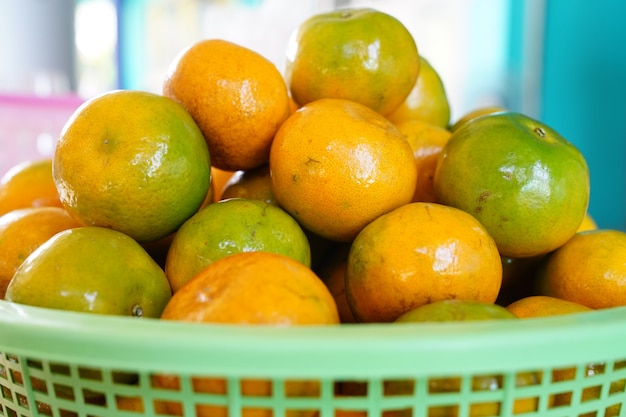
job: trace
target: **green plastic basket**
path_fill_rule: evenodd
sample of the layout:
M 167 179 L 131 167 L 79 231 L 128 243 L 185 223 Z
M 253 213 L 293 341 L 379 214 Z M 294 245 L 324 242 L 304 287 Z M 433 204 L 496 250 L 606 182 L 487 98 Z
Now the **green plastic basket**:
M 515 321 L 393 325 L 371 324 L 285 328 L 199 324 L 91 315 L 29 307 L 0 301 L 0 414 L 6 416 L 150 416 L 161 415 L 294 416 L 488 416 L 626 416 L 626 354 L 626 307 L 573 315 Z M 220 389 L 207 390 L 201 381 L 220 381 Z M 177 384 L 162 384 L 165 379 Z

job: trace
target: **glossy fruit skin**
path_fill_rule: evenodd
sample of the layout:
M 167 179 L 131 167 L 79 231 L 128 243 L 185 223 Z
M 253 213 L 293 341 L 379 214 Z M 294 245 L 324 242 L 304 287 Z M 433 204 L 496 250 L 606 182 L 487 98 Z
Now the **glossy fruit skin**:
M 70 229 L 60 232 L 40 246 L 21 264 L 7 288 L 6 299 L 13 302 L 49 308 L 89 313 L 131 316 L 138 317 L 159 317 L 171 295 L 169 284 L 163 271 L 136 241 L 121 232 L 105 228 L 88 226 Z
M 442 152 L 435 172 L 434 185 L 435 195 L 438 202 L 462 209 L 478 219 L 494 238 L 502 255 L 510 257 L 524 257 L 540 255 L 555 249 L 567 241 L 576 231 L 586 212 L 589 200 L 590 187 L 589 172 L 585 159 L 577 148 L 548 126 L 519 113 L 503 112 L 477 118 L 466 123 L 454 132 Z
M 417 177 L 417 166 L 410 146 L 396 127 L 383 116 L 364 105 L 346 99 L 320 99 L 303 106 L 282 125 L 273 141 L 270 156 L 270 172 L 272 193 L 278 204 L 293 216 L 304 228 L 329 240 L 346 242 L 352 240 L 363 227 L 380 215 L 411 201 L 415 189 Z
M 0 179 L 0 215 L 4 214 L 16 209 L 31 207 L 41 207 L 46 206 L 63 207 L 61 202 L 52 177 L 52 159 L 43 159 L 41 160 L 29 160 L 18 163 L 5 172 Z
M 406 98 L 417 80 L 420 66 L 418 49 L 412 36 L 404 26 L 395 18 L 379 11 L 367 8 L 337 10 L 316 15 L 303 22 L 292 35 L 288 45 L 285 77 L 293 98 L 300 106 L 321 98 L 345 98 L 361 103 L 384 115 L 388 114 L 397 108 Z
M 165 264 L 165 270 L 173 290 L 176 291 L 208 265 L 226 256 L 240 252 L 263 251 L 283 254 L 292 258 L 309 267 L 311 262 L 311 253 L 308 239 L 299 225 L 291 216 L 278 206 L 254 199 L 232 198 L 208 205 L 193 216 L 180 227 L 173 239 L 168 252 Z
M 209 192 L 210 182 L 210 156 L 206 142 L 196 123 L 180 104 L 166 97 L 146 92 L 127 90 L 114 90 L 95 97 L 83 104 L 67 122 L 57 143 L 53 163 L 53 178 L 64 206 L 72 216 L 85 225 L 113 228 L 141 242 L 158 240 L 172 233 L 200 207 Z

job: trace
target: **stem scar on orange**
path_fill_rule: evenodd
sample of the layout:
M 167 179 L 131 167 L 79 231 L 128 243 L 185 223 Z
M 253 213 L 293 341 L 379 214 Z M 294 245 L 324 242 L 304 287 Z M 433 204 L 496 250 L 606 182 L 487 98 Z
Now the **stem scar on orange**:
M 380 11 L 369 8 L 350 8 L 317 14 L 302 22 L 292 34 L 288 44 L 285 77 L 294 100 L 301 106 L 315 100 L 325 98 L 345 98 L 361 103 L 384 115 L 391 113 L 406 99 L 416 82 L 420 68 L 419 54 L 413 36 L 398 19 Z
M 380 114 L 361 104 L 346 99 L 321 99 L 303 106 L 290 117 L 279 130 L 273 142 L 270 155 L 270 175 L 272 192 L 278 204 L 300 222 L 304 228 L 327 239 L 338 241 L 351 241 L 363 227 L 378 216 L 411 201 L 417 181 L 417 167 L 410 145 L 394 125 Z
M 99 95 L 84 103 L 67 122 L 56 145 L 53 162 L 53 176 L 61 201 L 70 214 L 84 225 L 105 227 L 120 231 L 141 242 L 155 241 L 172 233 L 203 204 L 210 188 L 210 158 L 207 145 L 201 132 L 192 118 L 180 104 L 164 96 L 146 92 L 126 90 L 116 90 Z

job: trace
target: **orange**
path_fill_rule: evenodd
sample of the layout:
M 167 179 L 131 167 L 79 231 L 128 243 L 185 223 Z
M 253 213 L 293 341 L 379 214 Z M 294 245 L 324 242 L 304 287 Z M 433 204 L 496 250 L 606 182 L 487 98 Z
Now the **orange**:
M 626 305 L 626 233 L 618 230 L 602 229 L 577 233 L 563 245 L 548 255 L 539 271 L 538 283 L 540 294 L 559 298 L 584 305 L 593 309 L 600 309 Z
M 590 192 L 589 170 L 585 159 L 579 150 L 552 128 L 522 114 L 511 112 L 502 112 L 476 118 L 466 123 L 453 133 L 441 152 L 434 177 L 434 189 L 437 202 L 455 207 L 470 213 L 483 224 L 495 241 L 501 254 L 508 257 L 529 257 L 547 253 L 562 245 L 576 232 L 587 210 Z
M 12 302 L 48 308 L 90 313 L 142 317 L 159 317 L 171 295 L 169 284 L 163 271 L 143 248 L 134 240 L 125 234 L 108 228 L 87 226 L 67 229 L 57 233 L 32 252 L 17 269 L 6 291 L 6 299 Z
M 330 240 L 351 241 L 363 227 L 380 215 L 411 201 L 416 186 L 417 168 L 410 145 L 394 125 L 382 116 L 364 105 L 345 99 L 322 99 L 303 106 L 281 126 L 272 144 L 270 156 L 270 169 L 272 192 L 278 204 L 295 217 L 304 228 Z
M 332 296 L 320 278 L 309 268 L 302 263 L 285 255 L 260 251 L 236 253 L 219 259 L 204 268 L 174 294 L 162 314 L 162 319 L 213 323 L 278 325 L 337 324 L 339 320 L 336 305 Z
M 56 187 L 52 177 L 52 159 L 44 159 L 42 160 L 32 160 L 24 161 L 15 165 L 5 173 L 0 179 L 0 215 L 19 208 L 49 206 L 62 207 Z
M 412 149 L 417 165 L 417 183 L 412 201 L 436 202 L 434 191 L 434 176 L 439 156 L 444 146 L 450 138 L 451 134 L 448 130 L 420 120 L 414 119 L 404 121 L 396 124 L 397 128 L 405 137 Z
M 62 202 L 71 215 L 85 225 L 107 227 L 120 231 L 141 242 L 146 242 L 161 239 L 173 232 L 203 204 L 210 188 L 210 159 L 208 149 L 202 134 L 189 114 L 176 102 L 168 98 L 147 92 L 118 90 L 105 93 L 84 103 L 68 121 L 57 143 L 53 164 L 53 176 Z
M 501 260 L 494 241 L 481 224 L 469 214 L 461 210 L 433 203 L 417 202 L 405 205 L 379 217 L 366 226 L 355 239 L 350 249 L 346 274 L 346 291 L 351 310 L 360 322 L 392 322 L 405 313 L 422 305 L 440 300 L 457 299 L 493 303 L 496 299 L 501 286 L 502 274 Z
M 450 114 L 450 106 L 444 84 L 439 74 L 428 61 L 422 56 L 420 56 L 420 71 L 416 82 L 408 96 L 402 104 L 395 110 L 387 116 L 390 121 L 397 124 L 409 120 L 420 120 L 445 129 L 449 128 Z
M 232 198 L 211 204 L 198 212 L 182 225 L 175 234 L 169 248 L 165 262 L 165 270 L 173 291 L 177 291 L 188 281 L 208 265 L 228 255 L 240 252 L 262 251 L 282 254 L 291 257 L 309 268 L 311 261 L 310 245 L 306 235 L 295 219 L 278 206 L 258 200 L 237 198 Z
M 507 111 L 506 109 L 500 106 L 495 105 L 487 106 L 478 107 L 469 111 L 459 118 L 449 129 L 453 132 L 459 129 L 463 125 L 467 122 L 479 117 L 486 115 L 499 113 Z
M 268 161 L 271 142 L 277 130 L 290 113 L 289 94 L 283 77 L 273 63 L 255 51 L 228 41 L 217 39 L 207 39 L 195 43 L 182 51 L 172 62 L 163 86 L 163 94 L 181 103 L 197 122 L 208 143 L 213 165 L 224 170 L 231 171 L 251 169 Z
M 269 204 L 277 204 L 271 190 L 271 182 L 269 164 L 265 164 L 255 168 L 245 171 L 238 171 L 234 173 L 224 186 L 220 199 L 237 198 L 245 198 L 261 200 Z
M 314 15 L 301 23 L 292 34 L 288 45 L 285 78 L 295 102 L 302 106 L 318 99 L 339 98 L 351 100 L 362 104 L 384 115 L 391 113 L 406 99 L 416 82 L 420 69 L 419 53 L 413 37 L 404 25 L 392 16 L 371 8 L 345 8 Z
M 582 221 L 577 230 L 577 232 L 579 232 L 598 229 L 598 225 L 597 224 L 593 218 L 588 212 L 584 217 Z
M 224 188 L 226 184 L 235 173 L 234 171 L 226 171 L 219 169 L 214 166 L 211 166 L 211 177 L 212 197 L 211 202 L 215 202 L 221 200 L 222 193 Z
M 578 313 L 591 311 L 594 310 L 581 304 L 554 297 L 537 295 L 520 298 L 505 307 L 519 318 L 528 318 L 549 316 Z
M 71 228 L 81 226 L 61 207 L 31 207 L 29 208 L 17 209 L 0 216 L 0 298 L 4 298 L 5 291 L 17 268 L 34 250 L 58 232 Z

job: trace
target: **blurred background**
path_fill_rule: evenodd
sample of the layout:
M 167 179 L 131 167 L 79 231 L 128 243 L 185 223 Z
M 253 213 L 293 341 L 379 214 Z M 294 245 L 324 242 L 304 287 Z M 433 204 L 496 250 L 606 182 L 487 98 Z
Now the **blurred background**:
M 339 7 L 368 6 L 390 13 L 403 22 L 415 37 L 419 50 L 439 73 L 446 87 L 454 121 L 473 108 L 486 105 L 498 105 L 527 114 L 550 125 L 581 149 L 589 162 L 592 188 L 589 211 L 600 227 L 626 230 L 626 27 L 626 2 L 620 0 L 409 0 L 0 0 L 0 169 L 4 170 L 12 160 L 33 150 L 41 155 L 50 154 L 61 124 L 82 100 L 114 88 L 136 89 L 159 92 L 169 64 L 186 46 L 202 38 L 220 37 L 254 49 L 275 63 L 281 71 L 284 66 L 284 54 L 289 36 L 299 23 L 312 14 Z M 46 132 L 26 132 L 23 125 L 35 125 L 37 105 L 57 108 L 56 123 L 50 113 L 41 119 L 48 125 Z

